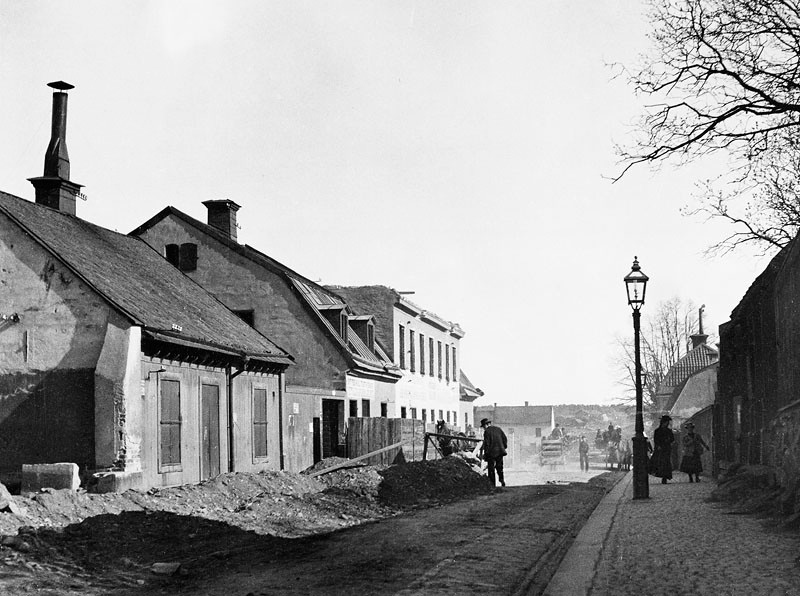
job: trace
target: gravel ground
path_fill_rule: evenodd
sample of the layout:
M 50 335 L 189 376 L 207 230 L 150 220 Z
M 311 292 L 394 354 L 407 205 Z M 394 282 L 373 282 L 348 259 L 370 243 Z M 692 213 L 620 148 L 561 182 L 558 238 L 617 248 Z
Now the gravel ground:
M 640 596 L 644 594 L 655 596 L 783 596 L 800 594 L 800 538 L 796 531 L 781 530 L 769 519 L 742 513 L 723 504 L 710 502 L 710 496 L 716 485 L 713 481 L 687 483 L 685 475 L 678 474 L 676 480 L 664 486 L 651 477 L 650 500 L 632 501 L 629 487 L 621 500 L 600 560 L 591 592 L 591 596 Z

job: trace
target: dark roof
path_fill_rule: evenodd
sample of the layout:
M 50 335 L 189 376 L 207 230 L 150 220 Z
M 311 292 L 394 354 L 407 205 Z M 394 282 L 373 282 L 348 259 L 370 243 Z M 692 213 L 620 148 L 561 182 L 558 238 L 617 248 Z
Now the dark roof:
M 672 407 L 687 379 L 694 374 L 719 361 L 719 351 L 704 343 L 694 348 L 670 367 L 668 372 L 659 384 L 656 397 L 657 403 L 662 410 L 667 411 Z
M 8 216 L 105 299 L 113 308 L 133 322 L 167 342 L 171 336 L 178 343 L 198 344 L 206 349 L 230 352 L 277 364 L 291 364 L 293 360 L 289 354 L 245 323 L 208 292 L 174 267 L 142 240 L 105 229 L 68 214 L 4 193 L 0 191 L 0 210 Z
M 248 245 L 243 245 L 233 240 L 225 233 L 188 215 L 174 207 L 168 206 L 131 232 L 129 236 L 137 236 L 169 216 L 173 216 L 200 231 L 210 236 L 233 251 L 260 266 L 284 278 L 315 314 L 317 321 L 350 362 L 350 365 L 370 373 L 395 381 L 401 376 L 397 369 L 376 342 L 375 353 L 371 352 L 358 338 L 353 328 L 348 328 L 348 343 L 344 342 L 340 335 L 320 311 L 326 308 L 343 308 L 346 312 L 350 312 L 349 307 L 341 297 L 312 281 L 271 257 Z

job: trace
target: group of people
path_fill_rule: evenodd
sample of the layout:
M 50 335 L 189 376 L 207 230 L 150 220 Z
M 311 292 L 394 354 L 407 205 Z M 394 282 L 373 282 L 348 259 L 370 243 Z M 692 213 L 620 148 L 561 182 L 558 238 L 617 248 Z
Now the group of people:
M 661 479 L 662 484 L 667 484 L 672 478 L 672 445 L 676 439 L 671 427 L 671 416 L 665 415 L 660 418 L 659 427 L 654 431 L 652 453 L 650 460 L 649 471 Z M 685 432 L 682 437 L 682 457 L 679 467 L 680 471 L 687 474 L 690 482 L 699 482 L 702 469 L 702 453 L 709 448 L 700 434 L 696 432 L 693 422 L 688 422 L 684 424 Z M 648 452 L 651 448 L 648 441 Z

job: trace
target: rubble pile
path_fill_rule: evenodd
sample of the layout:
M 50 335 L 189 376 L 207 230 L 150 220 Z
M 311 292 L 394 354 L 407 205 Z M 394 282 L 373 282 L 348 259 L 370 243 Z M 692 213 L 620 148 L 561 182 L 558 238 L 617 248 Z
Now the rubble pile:
M 221 522 L 249 531 L 283 537 L 295 537 L 329 531 L 395 514 L 399 507 L 426 506 L 489 491 L 488 481 L 460 457 L 449 457 L 444 459 L 387 466 L 353 465 L 311 478 L 308 473 L 348 462 L 343 458 L 329 458 L 300 474 L 281 471 L 269 471 L 256 474 L 242 473 L 227 473 L 202 483 L 165 488 L 155 488 L 145 492 L 130 489 L 124 493 L 94 494 L 81 491 L 45 489 L 33 495 L 13 497 L 15 514 L 7 510 L 0 514 L 0 535 L 14 535 L 22 528 L 61 528 L 101 515 L 118 515 L 124 512 L 160 512 Z
M 439 460 L 414 462 L 390 467 L 382 471 L 383 480 L 379 488 L 379 499 L 385 504 L 397 507 L 423 506 L 490 492 L 492 488 L 487 478 L 481 475 L 464 459 L 456 457 L 449 457 Z

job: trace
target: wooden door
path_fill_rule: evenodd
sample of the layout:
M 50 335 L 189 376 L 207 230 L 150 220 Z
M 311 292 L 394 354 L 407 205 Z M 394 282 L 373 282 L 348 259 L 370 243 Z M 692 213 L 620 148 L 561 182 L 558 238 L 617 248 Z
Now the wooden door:
M 220 435 L 219 412 L 219 387 L 215 385 L 207 385 L 203 384 L 201 394 L 201 480 L 212 478 L 220 473 Z

